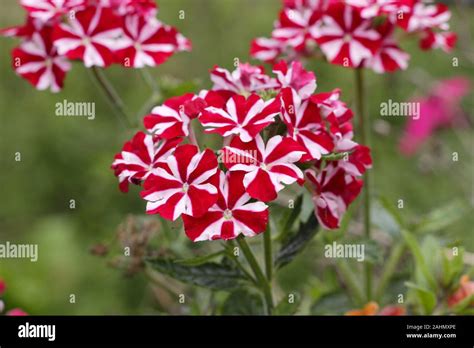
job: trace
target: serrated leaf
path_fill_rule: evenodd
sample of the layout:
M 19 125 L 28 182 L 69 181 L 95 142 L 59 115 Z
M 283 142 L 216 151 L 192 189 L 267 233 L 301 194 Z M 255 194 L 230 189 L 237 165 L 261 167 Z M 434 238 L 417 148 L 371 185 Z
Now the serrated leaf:
M 195 266 L 203 264 L 220 256 L 225 254 L 225 250 L 223 250 L 207 255 L 199 256 L 194 258 L 175 260 L 174 262 L 182 265 L 191 266 Z
M 227 298 L 223 304 L 221 310 L 221 315 L 262 315 L 264 312 L 264 305 L 261 296 L 251 292 L 241 289 L 239 289 L 231 293 Z
M 422 314 L 428 315 L 432 314 L 437 302 L 435 293 L 425 288 L 411 282 L 406 282 L 405 285 L 409 288 L 413 289 L 416 294 L 419 301 L 419 303 L 423 309 L 424 313 Z
M 247 281 L 242 271 L 229 265 L 218 264 L 216 263 L 205 263 L 195 266 L 191 266 L 179 264 L 167 259 L 150 259 L 146 261 L 150 267 L 159 272 L 186 283 L 200 286 L 217 290 L 227 290 L 240 287 Z
M 309 218 L 305 223 L 301 224 L 297 233 L 292 237 L 282 246 L 277 255 L 275 263 L 277 267 L 282 267 L 292 261 L 296 255 L 298 255 L 307 245 L 317 233 L 319 224 L 314 214 L 311 214 Z

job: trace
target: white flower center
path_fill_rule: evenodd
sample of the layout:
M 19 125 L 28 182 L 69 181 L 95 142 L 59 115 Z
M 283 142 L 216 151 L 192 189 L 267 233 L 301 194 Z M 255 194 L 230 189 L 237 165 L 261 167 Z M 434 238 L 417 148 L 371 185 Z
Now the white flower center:
M 184 183 L 182 189 L 185 194 L 189 189 L 189 185 L 188 183 Z
M 135 42 L 137 43 L 134 43 L 134 47 L 137 51 L 141 51 L 142 50 L 142 46 L 139 42 Z
M 84 37 L 82 41 L 83 43 L 83 45 L 87 46 L 91 44 L 91 38 L 89 37 Z
M 267 164 L 263 163 L 261 163 L 260 166 L 261 169 L 264 170 L 268 170 L 269 168 L 268 169 Z
M 346 42 L 350 42 L 352 38 L 352 35 L 351 35 L 347 33 L 346 33 L 343 38 L 343 41 Z
M 224 212 L 224 218 L 225 220 L 229 220 L 232 219 L 232 211 L 230 209 L 226 209 Z

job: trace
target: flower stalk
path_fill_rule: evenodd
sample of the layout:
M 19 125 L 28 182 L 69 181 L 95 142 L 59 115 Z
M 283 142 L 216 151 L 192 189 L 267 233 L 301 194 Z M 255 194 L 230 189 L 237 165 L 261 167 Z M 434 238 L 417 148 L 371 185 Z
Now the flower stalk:
M 273 308 L 273 300 L 270 285 L 262 271 L 256 259 L 247 243 L 241 234 L 236 240 L 245 256 L 260 285 L 260 287 L 264 296 L 265 304 L 265 311 L 267 315 L 271 315 Z
M 365 104 L 364 82 L 363 69 L 358 67 L 355 71 L 355 106 L 358 119 L 358 130 L 360 137 L 360 142 L 366 146 L 370 146 L 369 131 L 369 119 L 366 113 Z M 368 170 L 364 175 L 363 200 L 363 214 L 364 234 L 366 238 L 371 239 L 371 228 L 370 211 L 371 207 L 370 196 L 370 174 Z M 365 268 L 365 284 L 367 301 L 372 300 L 372 266 L 370 263 L 366 263 Z

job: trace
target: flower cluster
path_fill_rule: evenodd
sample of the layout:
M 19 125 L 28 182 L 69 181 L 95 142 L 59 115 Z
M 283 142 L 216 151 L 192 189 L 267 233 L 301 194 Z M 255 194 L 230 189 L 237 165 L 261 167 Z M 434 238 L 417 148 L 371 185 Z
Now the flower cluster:
M 305 70 L 298 60 L 288 65 L 282 60 L 273 66 L 274 77 L 267 76 L 263 68 L 241 63 L 233 73 L 217 66 L 211 70 L 212 89 L 170 98 L 143 119 L 147 133 L 139 131 L 115 158 L 112 167 L 119 180 L 121 190 L 126 192 L 130 183 L 143 185 L 142 198 L 147 201 L 147 213 L 161 215 L 164 219 L 174 220 L 182 218 L 187 236 L 194 241 L 236 238 L 239 234 L 253 236 L 264 231 L 269 219 L 268 203 L 276 199 L 285 186 L 296 183 L 302 185 L 308 180 L 307 188 L 313 193 L 316 215 L 322 225 L 329 229 L 337 228 L 345 211 L 361 190 L 362 182 L 359 178 L 371 164 L 370 149 L 354 142 L 351 120 L 353 113 L 340 99 L 340 90 L 316 94 L 316 76 Z M 192 125 L 193 121 L 201 123 L 205 133 L 215 133 L 223 136 L 223 147 L 216 151 L 199 149 Z
M 190 42 L 174 28 L 164 24 L 155 18 L 158 11 L 155 0 L 20 0 L 21 5 L 28 12 L 25 25 L 0 30 L 1 35 L 22 38 L 22 43 L 12 51 L 13 67 L 17 74 L 26 79 L 39 90 L 49 89 L 53 92 L 59 92 L 63 86 L 66 74 L 71 68 L 70 60 L 81 60 L 86 67 L 107 67 L 113 64 L 120 64 L 125 67 L 140 68 L 159 65 L 176 52 L 190 49 Z
M 14 308 L 6 312 L 6 315 L 9 316 L 25 316 L 28 314 L 22 310 L 18 308 Z M 6 289 L 6 285 L 4 281 L 0 277 L 0 296 L 1 298 Z M 4 302 L 0 299 L 0 313 L 4 312 L 5 306 Z
M 253 41 L 251 47 L 251 55 L 255 58 L 269 63 L 282 56 L 292 60 L 299 56 L 314 56 L 318 46 L 327 60 L 334 64 L 355 68 L 364 67 L 369 68 L 378 73 L 390 72 L 408 67 L 409 55 L 400 48 L 394 34 L 397 27 L 409 34 L 417 35 L 420 39 L 420 47 L 425 50 L 439 48 L 449 53 L 456 43 L 456 34 L 448 31 L 449 27 L 450 12 L 445 4 L 428 4 L 420 0 L 284 0 L 284 6 L 274 27 L 271 38 L 258 38 Z

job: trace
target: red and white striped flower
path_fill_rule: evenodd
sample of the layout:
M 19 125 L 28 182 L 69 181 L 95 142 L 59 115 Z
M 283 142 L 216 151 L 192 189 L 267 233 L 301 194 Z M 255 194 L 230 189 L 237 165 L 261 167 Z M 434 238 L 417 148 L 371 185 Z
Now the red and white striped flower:
M 375 54 L 364 62 L 364 66 L 370 68 L 378 73 L 392 72 L 400 69 L 404 70 L 408 67 L 408 63 L 410 56 L 398 46 L 393 35 L 394 28 L 396 27 L 388 21 L 378 27 L 377 30 L 380 34 L 382 38 L 381 43 Z
M 331 63 L 341 65 L 347 67 L 359 67 L 364 59 L 369 59 L 373 57 L 379 45 L 380 34 L 371 28 L 372 21 L 361 18 L 360 9 L 346 4 L 337 2 L 331 5 L 328 10 L 322 18 L 322 24 L 314 33 L 316 40 L 324 54 Z
M 285 185 L 290 185 L 297 181 L 300 183 L 304 180 L 303 174 L 299 168 L 295 165 L 305 153 L 304 149 L 295 141 L 289 137 L 275 136 L 269 139 L 266 145 L 261 136 L 257 135 L 255 139 L 248 143 L 243 142 L 237 137 L 232 140 L 230 146 L 224 148 L 224 164 L 231 171 L 242 171 L 246 172 L 244 179 L 244 186 L 251 197 L 265 202 L 272 201 L 277 197 L 277 193 L 283 189 Z
M 54 43 L 57 48 L 60 55 L 65 55 L 71 59 L 78 59 L 83 60 L 85 67 L 97 66 L 104 67 L 108 66 L 114 62 L 114 50 L 120 46 L 120 40 L 123 33 L 122 27 L 119 18 L 114 15 L 111 9 L 98 7 L 89 7 L 83 11 L 79 11 L 74 18 L 71 17 L 68 24 L 62 23 L 57 26 L 54 35 Z
M 122 16 L 129 15 L 137 15 L 141 17 L 146 19 L 150 19 L 156 17 L 158 10 L 155 0 L 107 0 L 108 6 L 112 8 L 116 11 L 118 15 Z
M 307 170 L 305 173 L 310 182 L 314 185 L 315 191 L 313 198 L 313 202 L 315 206 L 315 213 L 320 224 L 327 229 L 335 229 L 339 228 L 341 220 L 348 207 L 357 197 L 362 189 L 363 183 L 362 181 L 347 173 L 341 168 L 331 163 L 322 171 L 318 173 L 312 170 Z
M 118 62 L 127 67 L 142 68 L 146 66 L 155 66 L 163 63 L 179 49 L 178 36 L 178 32 L 173 28 L 162 24 L 156 20 L 149 20 L 137 15 L 130 15 L 125 17 L 124 24 L 124 37 L 121 43 L 121 47 L 116 52 Z
M 398 20 L 397 22 L 402 28 L 408 32 L 422 31 L 428 29 L 433 29 L 435 28 L 443 30 L 449 30 L 449 21 L 451 14 L 448 8 L 445 4 L 426 4 L 422 2 L 417 2 L 412 6 L 408 12 L 404 12 L 402 16 L 398 16 Z
M 77 11 L 83 9 L 85 6 L 86 0 L 21 0 L 21 4 L 28 12 L 31 17 L 39 19 L 43 22 L 47 22 L 53 19 L 58 19 L 59 17 L 72 11 Z
M 310 72 L 304 69 L 302 64 L 298 61 L 293 61 L 289 68 L 287 62 L 282 60 L 273 66 L 273 71 L 276 75 L 281 88 L 290 87 L 296 91 L 300 97 L 304 99 L 310 97 L 317 87 L 316 81 L 316 77 L 313 72 Z
M 321 115 L 325 118 L 329 120 L 333 120 L 337 121 L 337 124 L 342 124 L 349 121 L 353 116 L 352 110 L 347 107 L 345 103 L 340 100 L 341 90 L 339 89 L 334 89 L 333 91 L 329 92 L 315 94 L 311 97 L 311 101 L 317 104 L 321 111 Z
M 253 40 L 251 44 L 250 53 L 251 57 L 264 62 L 271 62 L 275 61 L 278 56 L 284 51 L 285 47 L 284 43 L 276 39 L 260 37 Z
M 170 220 L 175 220 L 183 214 L 198 217 L 203 215 L 217 202 L 218 196 L 216 187 L 209 182 L 210 178 L 215 175 L 218 169 L 217 159 L 215 155 L 210 149 L 200 153 L 196 146 L 192 145 L 182 145 L 175 150 L 174 154 L 168 157 L 164 168 L 157 168 L 144 182 L 144 190 L 141 194 L 144 199 L 148 201 L 147 206 L 147 214 L 159 214 L 163 217 Z
M 366 146 L 362 145 L 358 145 L 354 148 L 353 148 L 351 153 L 346 160 L 346 158 L 338 162 L 339 167 L 344 168 L 345 172 L 353 176 L 362 176 L 366 171 L 368 169 L 372 168 L 372 161 L 370 149 Z
M 280 13 L 279 19 L 272 33 L 272 38 L 285 43 L 285 45 L 291 47 L 298 52 L 305 52 L 314 42 L 314 38 L 312 33 L 316 32 L 321 18 L 321 11 L 308 7 L 301 7 L 297 8 L 284 8 Z
M 453 50 L 457 40 L 457 35 L 453 32 L 435 32 L 431 30 L 427 29 L 422 34 L 422 38 L 420 42 L 420 47 L 425 50 L 434 49 L 440 48 L 447 53 L 449 53 Z
M 193 106 L 193 102 L 197 97 L 193 94 L 189 93 L 178 97 L 173 97 L 164 102 L 165 103 L 152 109 L 151 114 L 144 117 L 144 125 L 147 130 L 161 138 L 166 139 L 170 139 L 189 135 L 189 130 L 191 118 L 198 116 L 191 113 L 189 106 Z
M 159 165 L 163 166 L 168 156 L 170 156 L 176 147 L 183 140 L 179 138 L 159 142 L 156 136 L 148 135 L 140 131 L 136 133 L 132 140 L 125 143 L 121 152 L 116 155 L 112 164 L 112 168 L 119 180 L 119 187 L 122 192 L 128 192 L 129 183 L 138 185 L 150 175 Z
M 268 206 L 262 202 L 250 202 L 252 198 L 246 193 L 243 183 L 244 176 L 244 172 L 220 172 L 218 178 L 219 182 L 218 187 L 218 198 L 217 203 L 210 208 L 207 213 L 200 217 L 192 217 L 187 215 L 183 215 L 184 226 L 187 236 L 195 242 L 199 241 L 220 239 L 227 240 L 236 238 L 240 233 L 247 237 L 251 237 L 265 231 L 269 215 Z
M 322 155 L 330 153 L 334 147 L 334 143 L 331 135 L 327 132 L 320 113 L 318 106 L 309 99 L 302 100 L 294 90 L 290 88 L 286 88 L 281 92 L 282 108 L 282 118 L 288 129 L 288 135 L 299 143 L 304 148 L 305 153 L 301 160 L 306 161 L 316 159 L 320 159 Z
M 199 119 L 201 123 L 205 128 L 207 133 L 217 133 L 223 136 L 238 135 L 243 142 L 249 142 L 263 129 L 274 121 L 274 117 L 279 114 L 280 105 L 278 99 L 271 99 L 266 102 L 257 95 L 253 94 L 246 98 L 240 95 L 235 95 L 227 101 L 225 108 L 220 108 L 211 106 L 204 109 Z
M 261 91 L 273 88 L 277 86 L 275 79 L 273 79 L 266 75 L 263 67 L 253 66 L 247 63 L 240 63 L 236 69 L 232 72 L 217 66 L 215 66 L 211 72 L 211 79 L 214 84 L 213 90 L 221 90 L 230 91 L 237 94 L 243 94 Z
M 39 90 L 44 90 L 49 89 L 53 92 L 59 92 L 62 88 L 66 73 L 72 67 L 66 58 L 58 55 L 56 48 L 53 46 L 51 38 L 52 30 L 50 27 L 45 27 L 40 31 L 34 32 L 31 37 L 22 43 L 19 47 L 14 49 L 12 53 L 13 63 L 13 67 L 18 75 L 23 77 Z

